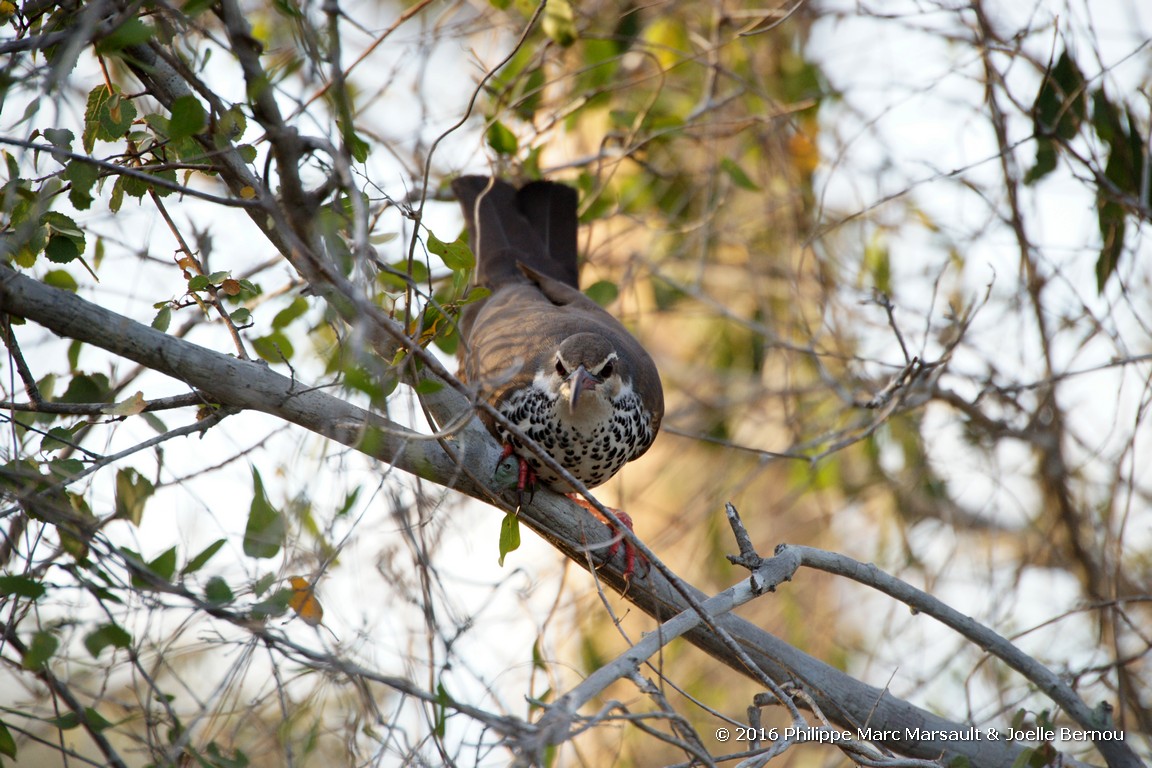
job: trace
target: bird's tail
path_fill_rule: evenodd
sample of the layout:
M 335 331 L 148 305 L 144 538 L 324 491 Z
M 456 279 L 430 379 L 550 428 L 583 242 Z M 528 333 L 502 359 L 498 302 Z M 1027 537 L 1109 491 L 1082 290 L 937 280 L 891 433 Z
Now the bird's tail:
M 508 182 L 481 176 L 462 176 L 453 181 L 452 187 L 462 207 L 473 250 L 477 257 L 476 283 L 494 289 L 503 284 L 526 279 L 517 265 L 523 264 L 539 272 L 578 288 L 577 241 L 577 192 L 569 186 L 553 182 L 536 181 L 517 189 Z

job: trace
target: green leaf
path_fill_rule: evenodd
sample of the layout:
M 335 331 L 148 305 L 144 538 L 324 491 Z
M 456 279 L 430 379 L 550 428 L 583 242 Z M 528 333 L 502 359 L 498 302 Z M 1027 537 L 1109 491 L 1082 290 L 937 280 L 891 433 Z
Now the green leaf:
M 74 478 L 80 474 L 85 468 L 84 462 L 78 459 L 71 458 L 69 459 L 53 459 L 48 462 L 48 470 L 54 476 L 60 478 L 66 482 L 70 482 Z
M 126 175 L 119 177 L 118 182 L 122 188 L 124 193 L 131 197 L 142 199 L 149 189 L 148 183 L 144 180 L 137 176 L 132 176 Z
M 1102 242 L 1101 251 L 1095 267 L 1098 293 L 1102 293 L 1109 279 L 1116 270 L 1125 245 L 1126 233 L 1126 216 L 1124 208 L 1118 204 L 1107 200 L 1101 200 L 1098 205 L 1098 222 Z
M 17 747 L 15 741 L 10 732 L 2 720 L 0 720 L 0 753 L 12 758 L 16 758 L 17 754 Z
M 424 379 L 419 381 L 413 389 L 418 394 L 432 394 L 443 389 L 444 385 L 442 382 L 431 379 Z
M 170 305 L 164 304 L 159 310 L 157 314 L 151 323 L 151 327 L 162 332 L 166 332 L 170 325 L 172 311 Z
M 217 576 L 213 576 L 208 582 L 205 587 L 205 597 L 206 601 L 214 605 L 224 605 L 230 603 L 234 600 L 234 594 L 227 582 L 221 577 Z
M 404 258 L 387 266 L 391 269 L 380 272 L 378 278 L 382 283 L 400 290 L 404 290 L 408 283 L 404 276 L 408 277 L 413 282 L 418 284 L 427 282 L 430 277 L 429 269 L 423 261 L 414 260 L 410 263 Z M 461 238 L 466 238 L 466 234 L 462 234 Z
M 509 156 L 515 155 L 518 149 L 518 139 L 510 129 L 498 120 L 494 120 L 487 130 L 486 139 L 490 147 L 499 154 Z
M 287 337 L 278 330 L 266 336 L 253 339 L 251 343 L 254 350 L 261 358 L 271 363 L 279 363 L 292 359 L 294 352 L 293 346 Z
M 237 151 L 243 161 L 250 164 L 254 162 L 258 157 L 258 153 L 255 147 L 249 144 L 244 144 L 237 147 Z M 214 3 L 217 0 L 213 0 Z
M 149 171 L 152 176 L 174 184 L 178 183 L 176 169 L 158 170 L 153 170 L 148 166 L 144 166 L 142 170 Z M 176 192 L 171 187 L 148 184 L 148 189 L 160 197 L 168 197 Z
M 578 36 L 572 7 L 568 0 L 548 0 L 542 19 L 542 29 L 547 36 L 563 47 L 571 46 L 576 40 Z
M 145 503 L 155 492 L 155 487 L 149 480 L 141 475 L 136 469 L 130 467 L 122 469 L 117 472 L 115 484 L 115 510 L 114 517 L 127 520 L 138 527 L 142 519 Z
M 59 646 L 59 640 L 51 631 L 41 630 L 34 633 L 28 644 L 21 663 L 23 668 L 30 671 L 38 671 L 45 668 Z
M 263 575 L 253 583 L 252 589 L 252 593 L 257 596 L 262 596 L 272 586 L 277 583 L 278 579 L 277 574 L 271 572 Z
M 371 150 L 370 144 L 362 138 L 353 130 L 343 131 L 345 143 L 353 160 L 360 163 L 366 162 Z
M 83 721 L 77 712 L 68 712 L 58 717 L 45 721 L 63 732 L 80 727 L 85 721 L 93 731 L 102 731 L 113 725 L 93 708 L 89 707 L 84 709 L 84 717 Z
M 256 158 L 259 157 L 255 147 L 250 144 L 242 144 L 236 147 L 236 152 L 240 155 L 240 159 L 249 164 L 256 162 Z
M 226 544 L 227 540 L 222 537 L 211 544 L 190 560 L 188 562 L 181 571 L 181 576 L 186 576 L 194 573 L 198 571 Z
M 507 513 L 501 524 L 499 540 L 499 565 L 503 566 L 506 555 L 511 552 L 519 548 L 521 541 L 518 516 L 514 513 Z
M 128 132 L 137 116 L 137 111 L 133 102 L 129 99 L 123 98 L 117 89 L 114 93 L 110 94 L 103 101 L 97 116 L 98 120 L 96 131 L 96 138 L 108 141 L 115 141 L 121 138 Z
M 461 298 L 456 302 L 460 305 L 464 305 L 478 301 L 491 295 L 492 291 L 488 288 L 484 286 L 471 286 L 468 290 L 466 295 Z
M 193 292 L 206 290 L 212 286 L 212 283 L 207 275 L 197 274 L 188 279 L 188 290 Z
M 272 558 L 279 552 L 286 531 L 284 519 L 280 511 L 273 506 L 267 497 L 259 472 L 254 467 L 252 471 L 254 491 L 243 542 L 243 549 L 246 555 L 256 558 Z
M 172 104 L 168 130 L 168 134 L 171 139 L 176 140 L 192 137 L 203 131 L 207 124 L 207 117 L 205 109 L 198 98 L 192 95 L 187 95 L 176 99 Z
M 49 237 L 45 250 L 45 254 L 49 260 L 55 263 L 68 263 L 80 257 L 81 253 L 77 248 L 74 241 L 67 238 L 56 236 Z
M 532 122 L 542 102 L 546 75 L 543 67 L 533 67 L 512 84 L 513 90 L 510 96 L 511 105 L 517 117 L 525 122 Z M 527 164 L 523 167 L 527 176 L 534 176 Z
M 445 243 L 429 231 L 427 242 L 428 250 L 433 254 L 439 256 L 446 266 L 453 271 L 470 270 L 475 266 L 475 258 L 463 234 L 451 243 Z
M 215 5 L 216 0 L 186 0 L 181 7 L 182 12 L 190 17 L 194 17 L 201 14 L 210 9 Z
M 1033 114 L 1037 134 L 1041 136 L 1056 136 L 1068 140 L 1075 137 L 1088 113 L 1088 108 L 1085 78 L 1072 56 L 1065 49 L 1042 83 L 1033 107 Z
M 74 134 L 70 129 L 51 128 L 47 128 L 42 132 L 46 139 L 54 146 L 66 150 L 70 150 L 72 142 L 74 139 Z
M 110 92 L 105 85 L 98 85 L 88 93 L 88 105 L 84 110 L 84 152 L 91 152 L 98 138 L 103 142 L 114 142 L 124 136 L 132 126 L 132 121 L 136 121 L 136 106 L 128 99 L 121 98 L 120 89 L 114 87 Z
M 344 501 L 335 513 L 335 517 L 347 517 L 356 504 L 361 488 L 358 486 L 346 495 Z
M 1057 165 L 1057 157 L 1056 144 L 1052 139 L 1044 138 L 1037 138 L 1036 162 L 1027 172 L 1024 178 L 1025 185 L 1033 185 L 1056 169 Z
M 75 434 L 83 425 L 76 425 L 72 427 L 55 427 L 49 430 L 47 435 L 41 440 L 40 450 L 45 453 L 72 447 L 76 444 Z
M 43 277 L 43 282 L 47 285 L 63 290 L 75 293 L 79 287 L 74 277 L 67 270 L 49 270 Z
M 113 184 L 112 192 L 108 201 L 109 209 L 112 213 L 119 212 L 123 203 L 125 192 L 125 186 L 124 182 L 126 177 L 119 176 Z
M 448 708 L 453 705 L 453 699 L 447 692 L 442 680 L 438 680 L 437 684 L 434 729 L 438 736 L 443 738 L 446 731 L 446 724 Z
M 49 234 L 75 240 L 82 248 L 85 242 L 85 236 L 81 228 L 70 216 L 54 211 L 48 211 L 43 214 L 40 220 L 48 229 Z
M 1138 121 L 1132 113 L 1126 110 L 1124 115 L 1102 95 L 1098 94 L 1097 105 L 1103 125 L 1097 125 L 1097 134 L 1109 144 L 1108 157 L 1103 176 L 1122 193 L 1138 198 L 1144 192 L 1145 176 L 1144 153 L 1144 140 Z M 1114 191 L 1104 188 L 1099 191 L 1103 196 L 1114 197 Z
M 1012 768 L 1028 768 L 1036 750 L 1032 748 L 1024 748 L 1016 757 L 1012 764 Z
M 165 434 L 168 430 L 165 423 L 154 412 L 145 411 L 140 415 L 147 424 L 159 435 Z
M 145 43 L 153 37 L 153 29 L 134 17 L 130 17 L 122 24 L 96 43 L 96 52 L 103 54 L 116 53 L 128 47 Z
M 105 85 L 98 85 L 88 94 L 84 119 L 83 144 L 85 151 L 89 153 L 93 151 L 97 135 L 100 130 L 100 111 L 105 103 L 112 95 Z
M 619 289 L 614 282 L 607 280 L 600 280 L 588 286 L 584 291 L 587 296 L 601 306 L 606 306 L 612 303 L 617 297 L 619 293 Z
M 148 569 L 165 581 L 170 581 L 175 573 L 177 558 L 177 551 L 175 546 L 170 548 L 153 560 L 147 564 Z
M 374 403 L 381 403 L 396 387 L 398 382 L 395 376 L 380 376 L 377 370 L 369 370 L 359 365 L 348 365 L 344 370 L 344 384 L 347 388 L 362 392 L 370 397 Z
M 293 321 L 303 315 L 309 309 L 309 303 L 301 297 L 297 297 L 292 301 L 290 305 L 277 313 L 272 321 L 272 329 L 281 329 L 287 326 Z
M 218 116 L 215 123 L 218 146 L 225 146 L 232 142 L 241 138 L 246 130 L 247 118 L 240 104 L 236 104 L 226 110 Z M 242 155 L 246 155 L 245 148 L 255 156 L 256 152 L 255 148 L 250 145 L 244 145 L 239 148 Z
M 97 732 L 105 730 L 113 725 L 112 723 L 105 718 L 95 709 L 88 706 L 85 710 L 85 718 L 90 729 Z
M 86 635 L 84 639 L 84 645 L 93 658 L 97 658 L 104 649 L 110 646 L 117 648 L 127 648 L 131 645 L 132 635 L 115 623 L 106 623 Z
M 273 593 L 270 597 L 255 604 L 250 608 L 250 613 L 253 618 L 260 620 L 282 616 L 288 611 L 288 607 L 294 593 L 292 589 L 281 589 Z
M 90 374 L 78 373 L 71 379 L 65 392 L 60 398 L 59 402 L 78 404 L 87 404 L 108 402 L 111 395 L 111 389 L 109 381 L 106 375 L 100 373 Z
M 83 160 L 73 159 L 67 163 L 61 177 L 70 182 L 69 197 L 71 204 L 79 210 L 85 210 L 89 209 L 94 199 L 91 191 L 98 179 L 99 173 L 98 167 Z
M 0 596 L 16 596 L 28 599 L 35 600 L 44 595 L 46 591 L 44 584 L 29 577 L 17 575 L 0 575 Z
M 74 729 L 81 725 L 81 721 L 79 715 L 73 712 L 67 712 L 67 713 L 46 721 L 61 731 L 66 731 Z
M 867 275 L 871 276 L 871 284 L 875 289 L 884 293 L 890 293 L 892 289 L 891 274 L 891 255 L 886 239 L 879 234 L 875 234 L 865 246 L 864 252 L 863 267 Z
M 728 175 L 737 186 L 743 189 L 751 191 L 759 191 L 761 188 L 747 175 L 743 169 L 732 160 L 728 158 L 724 158 L 720 164 L 721 169 Z
M 82 254 L 86 245 L 85 236 L 73 219 L 59 212 L 50 211 L 43 214 L 40 221 L 46 228 L 48 239 L 45 248 L 45 254 L 49 260 L 55 263 L 67 263 L 79 258 Z
M 68 346 L 67 356 L 69 371 L 75 373 L 78 369 L 78 363 L 80 354 L 83 348 L 83 343 L 79 341 L 74 341 Z

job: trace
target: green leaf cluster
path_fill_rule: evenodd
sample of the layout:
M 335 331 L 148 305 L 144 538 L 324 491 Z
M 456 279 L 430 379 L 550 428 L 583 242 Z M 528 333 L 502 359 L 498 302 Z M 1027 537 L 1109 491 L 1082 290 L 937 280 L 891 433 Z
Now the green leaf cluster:
M 74 219 L 50 208 L 53 199 L 60 188 L 60 181 L 54 176 L 36 184 L 20 177 L 14 158 L 5 153 L 10 178 L 0 189 L 0 213 L 5 214 L 0 221 L 0 257 L 13 260 L 19 267 L 30 268 L 42 254 L 52 263 L 67 264 L 78 260 L 87 267 L 83 259 L 87 241 L 84 232 Z M 62 170 L 62 176 L 69 176 L 78 191 L 78 202 L 90 201 L 90 184 L 85 188 L 88 171 L 77 172 L 78 164 L 71 163 Z
M 1097 291 L 1102 292 L 1115 272 L 1126 244 L 1129 220 L 1143 217 L 1149 208 L 1148 192 L 1152 182 L 1152 172 L 1145 161 L 1148 132 L 1128 106 L 1116 102 L 1107 94 L 1103 85 L 1090 89 L 1083 71 L 1072 54 L 1065 49 L 1045 75 L 1032 107 L 1036 147 L 1036 161 L 1025 177 L 1026 184 L 1035 184 L 1055 170 L 1060 147 L 1078 137 L 1087 125 L 1107 151 L 1103 172 L 1097 176 L 1097 217 L 1101 240 L 1101 248 L 1096 264 Z

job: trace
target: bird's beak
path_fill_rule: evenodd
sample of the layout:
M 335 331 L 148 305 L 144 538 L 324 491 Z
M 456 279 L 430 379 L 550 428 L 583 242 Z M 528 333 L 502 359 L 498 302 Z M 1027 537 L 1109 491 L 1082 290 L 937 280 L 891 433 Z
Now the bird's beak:
M 569 379 L 570 395 L 569 402 L 570 411 L 574 411 L 577 406 L 582 392 L 595 389 L 600 381 L 586 370 L 583 365 L 580 365 L 570 374 Z

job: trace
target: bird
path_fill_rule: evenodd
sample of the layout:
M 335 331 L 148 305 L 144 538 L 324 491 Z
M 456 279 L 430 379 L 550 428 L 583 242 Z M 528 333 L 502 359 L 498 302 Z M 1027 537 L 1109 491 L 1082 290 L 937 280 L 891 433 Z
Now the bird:
M 476 264 L 473 282 L 491 293 L 464 307 L 459 321 L 462 378 L 501 414 L 533 440 L 586 488 L 598 487 L 650 448 L 658 432 L 665 408 L 659 372 L 650 355 L 622 323 L 579 290 L 577 191 L 554 181 L 532 181 L 519 187 L 499 178 L 469 175 L 456 178 L 451 185 L 462 210 Z M 514 455 L 519 463 L 518 491 L 537 482 L 557 492 L 572 495 L 576 489 L 533 454 L 511 432 L 482 410 L 480 416 L 490 433 L 503 444 L 505 457 Z M 626 543 L 627 576 L 632 572 L 634 554 Z M 627 516 L 616 514 L 631 528 Z

